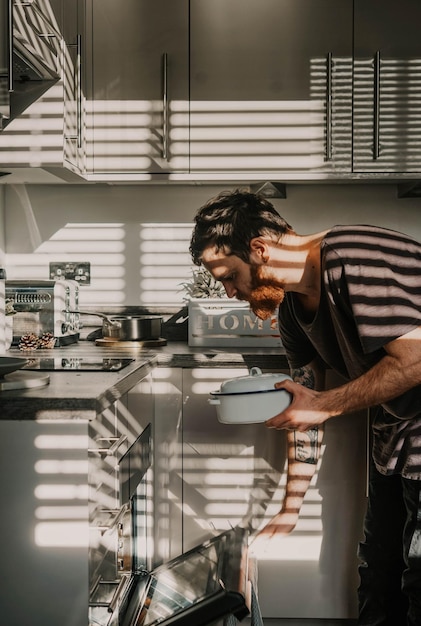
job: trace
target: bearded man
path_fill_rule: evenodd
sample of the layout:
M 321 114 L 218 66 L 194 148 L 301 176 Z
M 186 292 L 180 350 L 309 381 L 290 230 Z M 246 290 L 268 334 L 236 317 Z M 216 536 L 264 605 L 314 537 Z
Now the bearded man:
M 190 247 L 193 263 L 204 265 L 216 279 L 222 282 L 228 296 L 248 301 L 256 316 L 266 319 L 278 309 L 280 334 L 294 380 L 275 384 L 291 393 L 292 402 L 286 409 L 266 422 L 266 427 L 287 430 L 289 463 L 285 494 L 280 511 L 259 533 L 266 536 L 289 532 L 295 527 L 304 496 L 314 473 L 325 421 L 344 414 L 375 407 L 368 507 L 364 527 L 364 540 L 360 545 L 359 626 L 420 626 L 421 617 L 421 245 L 407 235 L 375 226 L 360 225 L 338 226 L 310 235 L 298 235 L 266 199 L 245 191 L 224 192 L 207 203 L 197 212 Z M 324 390 L 324 377 L 327 367 L 333 370 L 348 382 L 336 388 Z

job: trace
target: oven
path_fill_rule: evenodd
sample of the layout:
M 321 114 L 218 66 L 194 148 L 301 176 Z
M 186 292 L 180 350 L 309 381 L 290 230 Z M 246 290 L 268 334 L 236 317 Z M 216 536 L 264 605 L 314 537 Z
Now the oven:
M 234 528 L 208 540 L 188 551 L 151 569 L 151 533 L 155 515 L 153 499 L 150 492 L 150 476 L 153 454 L 152 424 L 148 425 L 130 446 L 126 437 L 96 437 L 94 447 L 90 450 L 97 467 L 96 478 L 90 486 L 95 494 L 92 498 L 91 533 L 89 562 L 90 578 L 89 626 L 168 626 L 173 623 L 182 626 L 200 626 L 214 623 L 230 613 L 240 620 L 250 613 L 251 591 L 248 572 L 248 532 L 242 528 Z

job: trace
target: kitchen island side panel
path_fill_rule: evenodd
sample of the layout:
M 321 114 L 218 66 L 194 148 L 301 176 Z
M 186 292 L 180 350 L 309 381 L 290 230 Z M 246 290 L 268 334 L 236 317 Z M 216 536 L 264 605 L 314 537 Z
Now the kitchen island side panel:
M 0 489 L 2 501 L 1 532 L 0 595 L 1 623 L 8 626 L 58 626 L 87 626 L 89 595 L 88 564 L 88 520 L 87 453 L 88 431 L 87 423 L 67 422 L 0 421 L 0 450 L 1 458 Z

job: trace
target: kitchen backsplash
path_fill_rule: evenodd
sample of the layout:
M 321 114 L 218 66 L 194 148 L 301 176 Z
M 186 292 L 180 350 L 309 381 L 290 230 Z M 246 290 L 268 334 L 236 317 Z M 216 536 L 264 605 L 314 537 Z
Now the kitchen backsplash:
M 191 276 L 192 265 L 188 250 L 193 220 L 197 209 L 212 196 L 234 186 L 140 185 L 4 185 L 3 211 L 0 215 L 5 227 L 5 261 L 8 279 L 49 279 L 49 263 L 54 262 L 90 263 L 90 284 L 80 287 L 80 307 L 96 308 L 108 312 L 120 312 L 132 307 L 137 311 L 163 312 L 174 316 L 185 304 L 182 283 Z M 402 231 L 421 239 L 420 198 L 398 199 L 396 184 L 306 184 L 289 184 L 286 199 L 272 200 L 275 206 L 297 232 L 304 234 L 324 229 L 335 224 L 372 223 Z

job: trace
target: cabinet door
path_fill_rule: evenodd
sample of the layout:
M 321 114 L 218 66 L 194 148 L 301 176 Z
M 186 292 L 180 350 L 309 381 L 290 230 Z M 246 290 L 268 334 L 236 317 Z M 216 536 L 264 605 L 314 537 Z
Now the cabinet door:
M 82 73 L 83 69 L 82 56 L 84 45 L 84 30 L 85 26 L 84 15 L 85 0 L 69 0 L 64 3 L 63 10 L 63 72 L 64 94 L 64 161 L 66 166 L 78 173 L 83 173 L 85 169 L 84 157 L 85 153 L 84 147 L 85 137 L 83 130 L 83 96 Z
M 254 0 L 191 0 L 191 168 L 193 172 L 288 172 L 292 174 L 342 172 L 349 172 L 351 167 L 351 131 L 352 1 L 346 0 Z
M 4 30 L 0 39 L 0 114 L 6 117 L 2 120 L 4 129 L 0 133 L 1 168 L 28 167 L 32 168 L 41 167 L 51 168 L 63 166 L 63 86 L 60 78 L 62 69 L 61 0 L 46 1 L 36 0 L 24 2 L 17 0 L 3 0 L 0 4 L 0 22 L 6 18 L 10 11 L 13 17 L 13 71 L 10 78 L 4 64 L 8 65 L 9 59 L 4 59 L 4 54 L 9 55 L 6 23 L 1 24 Z M 13 78 L 13 91 L 9 92 L 9 79 Z M 6 4 L 10 10 L 5 12 Z
M 90 0 L 92 27 L 92 70 L 87 103 L 87 132 L 90 139 L 88 170 L 97 173 L 145 173 L 145 181 L 153 174 L 188 170 L 188 34 L 188 0 Z
M 357 546 L 360 539 L 365 501 L 366 471 L 366 413 L 362 412 L 342 417 L 340 421 L 330 420 L 326 427 L 321 460 L 305 497 L 297 526 L 290 535 L 273 538 L 265 549 L 253 546 L 258 560 L 259 602 L 264 619 L 296 618 L 307 619 L 348 619 L 356 616 Z M 227 425 L 218 422 L 215 407 L 208 404 L 209 392 L 219 388 L 222 380 L 244 375 L 248 370 L 238 369 L 195 368 L 183 370 L 183 551 L 218 532 L 237 525 L 247 526 L 252 534 L 265 525 L 280 508 L 286 484 L 286 432 L 266 428 L 263 424 Z M 340 382 L 330 372 L 328 386 L 337 386 Z
M 397 3 L 393 0 L 355 0 L 354 112 L 354 158 L 353 169 L 357 172 L 385 172 L 408 173 L 421 171 L 421 153 L 420 149 L 421 129 L 421 40 L 419 34 L 419 26 L 421 19 L 421 3 L 417 0 L 403 0 Z
M 268 429 L 262 424 L 223 424 L 218 421 L 215 406 L 209 404 L 210 392 L 218 389 L 223 381 L 248 374 L 248 368 L 201 368 L 183 369 L 183 552 L 218 532 L 222 532 L 237 525 L 248 527 L 252 533 L 262 524 L 284 470 L 286 459 L 286 443 L 285 432 Z

